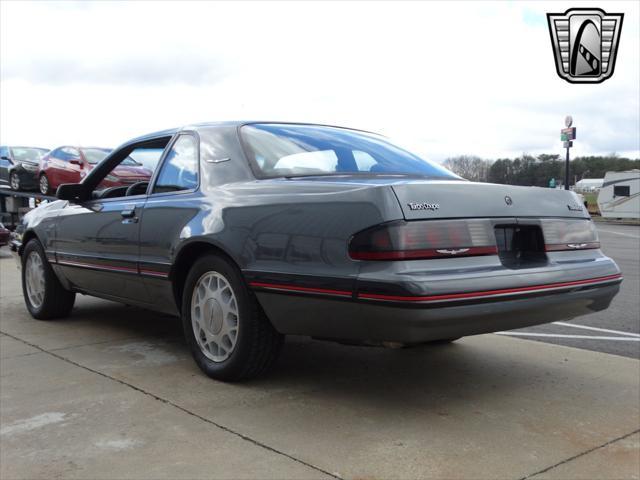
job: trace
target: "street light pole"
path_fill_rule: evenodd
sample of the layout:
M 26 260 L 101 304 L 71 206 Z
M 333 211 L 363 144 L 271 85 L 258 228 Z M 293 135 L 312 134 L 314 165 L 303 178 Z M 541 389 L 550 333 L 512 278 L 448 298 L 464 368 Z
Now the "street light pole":
M 570 167 L 570 157 L 569 148 L 570 148 L 567 144 L 566 148 L 565 172 L 565 179 L 564 183 L 565 187 L 564 190 L 569 190 Z M 565 142 L 568 144 L 570 142 Z
M 572 127 L 573 120 L 571 116 L 567 115 L 565 118 L 565 124 L 566 128 L 561 130 L 561 140 L 563 141 L 563 145 L 566 149 L 565 171 L 564 188 L 565 190 L 569 190 L 570 176 L 570 153 L 569 151 L 572 146 L 573 141 L 576 137 L 576 128 Z

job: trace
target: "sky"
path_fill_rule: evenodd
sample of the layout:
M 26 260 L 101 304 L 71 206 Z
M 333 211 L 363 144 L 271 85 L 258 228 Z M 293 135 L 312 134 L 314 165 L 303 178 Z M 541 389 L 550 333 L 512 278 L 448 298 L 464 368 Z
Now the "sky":
M 173 2 L 169 1 L 31 2 L 4 0 L 0 2 L 0 144 L 54 147 L 65 144 L 113 147 L 141 134 L 203 121 L 247 119 L 316 122 L 371 130 L 390 136 L 431 160 L 440 161 L 455 155 L 475 155 L 491 159 L 543 153 L 565 154 L 559 137 L 565 115 L 572 114 L 578 133 L 571 156 L 610 154 L 640 158 L 640 2 L 481 2 L 248 2 Z M 557 76 L 545 13 L 590 6 L 625 15 L 614 76 L 599 85 L 569 84 Z

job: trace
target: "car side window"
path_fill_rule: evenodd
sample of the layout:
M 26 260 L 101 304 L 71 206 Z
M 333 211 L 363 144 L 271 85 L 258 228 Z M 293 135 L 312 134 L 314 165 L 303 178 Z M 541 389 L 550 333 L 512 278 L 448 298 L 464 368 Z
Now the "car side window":
M 353 154 L 354 158 L 358 171 L 363 172 L 367 172 L 371 171 L 372 167 L 378 163 L 369 153 L 361 151 L 355 150 L 354 149 Z
M 79 160 L 80 158 L 78 150 L 74 148 L 70 147 L 64 147 L 59 150 L 57 157 L 58 158 L 65 161 L 75 160 Z
M 0 147 L 0 158 L 5 159 L 9 159 L 9 152 L 8 147 Z
M 198 184 L 198 151 L 196 139 L 193 135 L 180 135 L 169 151 L 162 165 L 153 189 L 153 193 L 158 193 L 178 191 L 195 189 Z

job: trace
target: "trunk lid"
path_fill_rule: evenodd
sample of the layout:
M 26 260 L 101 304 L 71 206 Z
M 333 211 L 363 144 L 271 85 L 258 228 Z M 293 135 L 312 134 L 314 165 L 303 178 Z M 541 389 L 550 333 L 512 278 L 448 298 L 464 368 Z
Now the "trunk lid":
M 590 218 L 588 213 L 574 192 L 547 188 L 514 186 L 457 181 L 445 181 L 413 180 L 414 181 L 395 182 L 391 186 L 397 197 L 406 220 L 445 218 L 532 217 L 549 217 Z

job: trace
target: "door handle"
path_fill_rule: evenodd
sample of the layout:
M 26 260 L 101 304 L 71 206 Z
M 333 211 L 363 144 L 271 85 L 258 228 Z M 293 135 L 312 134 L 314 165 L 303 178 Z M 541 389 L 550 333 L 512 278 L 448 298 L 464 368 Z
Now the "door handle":
M 121 216 L 124 218 L 133 218 L 135 215 L 135 207 L 130 207 L 132 208 L 125 208 L 125 209 L 121 211 Z
M 123 218 L 122 223 L 125 224 L 129 224 L 136 223 L 138 222 L 138 218 L 136 216 L 136 210 L 135 206 L 127 208 L 126 208 L 121 211 L 121 215 Z

